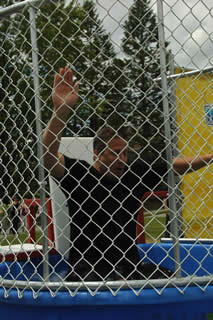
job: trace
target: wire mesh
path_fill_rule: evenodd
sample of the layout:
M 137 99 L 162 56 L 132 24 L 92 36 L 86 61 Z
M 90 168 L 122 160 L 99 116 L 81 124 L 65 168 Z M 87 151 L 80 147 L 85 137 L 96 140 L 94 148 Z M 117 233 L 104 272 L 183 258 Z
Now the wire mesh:
M 212 229 L 212 126 L 213 122 L 212 99 L 211 34 L 207 27 L 211 19 L 212 7 L 209 1 L 158 1 L 138 0 L 122 2 L 118 1 L 29 1 L 17 2 L 4 0 L 0 9 L 0 34 L 2 46 L 0 63 L 1 81 L 0 91 L 1 119 L 0 144 L 1 148 L 0 225 L 1 282 L 8 297 L 12 288 L 17 288 L 21 297 L 26 289 L 31 289 L 36 297 L 45 287 L 53 296 L 60 290 L 67 290 L 72 295 L 85 288 L 93 295 L 104 288 L 116 295 L 121 288 L 130 288 L 137 295 L 145 288 L 150 287 L 160 294 L 168 287 L 173 286 L 184 292 L 188 286 L 195 285 L 200 288 L 211 283 Z M 172 166 L 173 156 L 185 159 L 186 175 L 179 174 Z M 61 107 L 61 87 L 65 93 Z M 42 141 L 42 134 L 46 128 L 46 140 Z M 57 157 L 58 146 L 64 156 Z M 100 130 L 107 127 L 100 137 Z

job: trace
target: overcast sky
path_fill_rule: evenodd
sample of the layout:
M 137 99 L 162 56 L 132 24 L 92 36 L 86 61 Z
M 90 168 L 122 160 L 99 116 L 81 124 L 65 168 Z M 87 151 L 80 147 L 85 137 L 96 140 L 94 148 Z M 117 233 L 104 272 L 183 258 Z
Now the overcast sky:
M 213 63 L 213 0 L 164 0 L 164 19 L 166 40 L 170 41 L 170 48 L 175 57 L 175 62 L 180 66 L 188 68 L 200 69 L 209 66 Z M 103 21 L 104 26 L 107 31 L 110 32 L 117 51 L 119 51 L 119 47 L 122 36 L 122 26 L 128 15 L 128 11 L 134 0 L 95 0 L 100 17 Z M 151 0 L 153 10 L 157 13 L 157 0 Z M 82 2 L 84 0 L 78 0 Z

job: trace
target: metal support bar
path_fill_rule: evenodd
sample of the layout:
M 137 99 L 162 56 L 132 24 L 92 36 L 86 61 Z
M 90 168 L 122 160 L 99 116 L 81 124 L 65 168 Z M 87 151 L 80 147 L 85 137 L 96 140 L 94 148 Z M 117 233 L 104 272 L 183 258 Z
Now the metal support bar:
M 177 116 L 177 110 L 176 95 L 175 90 L 176 86 L 176 82 L 172 79 L 167 78 L 169 87 L 170 97 L 170 102 L 171 110 L 170 115 L 171 131 L 171 135 L 173 150 L 172 149 L 173 156 L 174 158 L 178 156 L 178 137 Z M 175 188 L 174 192 L 175 194 L 176 206 L 178 222 L 178 233 L 179 237 L 182 236 L 183 229 L 182 222 L 182 193 L 180 189 L 180 185 L 179 176 L 175 175 Z M 175 70 L 174 61 L 174 57 L 172 53 L 170 51 L 169 58 L 169 64 L 170 74 L 174 74 Z
M 171 212 L 170 211 L 171 223 L 171 236 L 173 240 L 174 250 L 175 268 L 177 277 L 181 277 L 181 273 L 180 254 L 179 250 L 178 227 L 177 210 L 176 205 L 175 192 L 175 182 L 174 173 L 172 167 L 173 160 L 172 151 L 172 142 L 171 133 L 169 112 L 168 91 L 167 81 L 166 62 L 166 56 L 165 39 L 163 21 L 164 18 L 163 13 L 163 4 L 162 0 L 157 0 L 158 25 L 158 31 L 160 52 L 161 72 L 161 83 L 163 94 L 163 106 L 165 122 L 164 126 L 165 128 L 165 135 L 167 139 L 167 146 L 166 150 L 168 165 L 168 192 L 170 196 L 169 199 L 169 205 Z
M 33 6 L 38 5 L 47 0 L 26 0 L 19 3 L 14 4 L 4 8 L 0 8 L 0 18 L 3 18 L 10 15 L 18 12 L 19 11 L 23 10 L 24 8 L 28 8 L 29 6 Z
M 201 74 L 209 73 L 213 72 L 213 67 L 208 67 L 204 69 L 200 69 L 189 71 L 176 74 L 167 75 L 167 79 L 173 79 L 173 80 L 187 77 L 196 75 Z M 154 79 L 154 81 L 161 81 L 161 77 Z
M 38 140 L 37 150 L 39 161 L 39 171 L 40 193 L 40 201 L 42 217 L 42 225 L 44 234 L 43 239 L 43 249 L 44 259 L 43 263 L 44 275 L 44 280 L 48 281 L 49 272 L 48 261 L 48 218 L 46 206 L 45 182 L 45 180 L 43 157 L 42 131 L 41 120 L 41 112 L 40 89 L 39 79 L 38 58 L 37 38 L 36 25 L 36 13 L 35 8 L 31 7 L 29 8 L 30 20 L 31 39 L 32 49 L 33 71 L 34 82 L 35 98 L 36 122 L 36 129 Z

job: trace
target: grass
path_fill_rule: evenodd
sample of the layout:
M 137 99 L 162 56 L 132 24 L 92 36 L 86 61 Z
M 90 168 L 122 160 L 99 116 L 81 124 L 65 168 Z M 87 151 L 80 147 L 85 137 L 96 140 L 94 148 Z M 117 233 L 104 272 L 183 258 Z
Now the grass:
M 150 243 L 151 242 L 160 241 L 160 237 L 161 239 L 164 235 L 165 229 L 165 224 L 166 216 L 162 210 L 160 214 L 153 211 L 149 214 L 147 216 L 146 214 L 144 219 L 145 225 L 146 242 Z M 28 241 L 28 233 L 26 232 L 21 232 L 17 235 L 11 235 L 13 234 L 7 235 L 0 234 L 0 245 L 2 246 L 12 244 L 10 245 L 16 244 L 27 243 Z M 37 230 L 36 234 L 37 244 L 42 244 L 42 232 Z
M 28 243 L 28 236 L 29 236 L 27 232 L 23 232 L 16 235 L 11 234 L 4 236 L 6 235 L 1 235 L 0 238 L 0 246 L 11 245 L 24 243 Z M 37 239 L 36 243 L 38 244 L 42 244 L 42 234 L 39 230 L 37 233 L 36 231 L 36 239 Z
M 145 215 L 144 220 L 145 228 L 146 242 L 148 242 L 148 243 L 157 241 L 159 242 L 161 237 L 163 237 L 166 230 L 165 224 L 166 222 L 166 214 L 163 214 L 163 212 L 156 214 L 155 212 L 151 212 L 153 213 L 149 215 Z

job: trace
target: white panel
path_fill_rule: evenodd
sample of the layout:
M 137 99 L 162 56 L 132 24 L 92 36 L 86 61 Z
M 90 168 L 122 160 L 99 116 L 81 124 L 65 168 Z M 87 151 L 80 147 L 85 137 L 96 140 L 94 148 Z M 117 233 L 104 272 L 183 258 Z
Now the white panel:
M 66 198 L 64 194 L 60 189 L 58 183 L 57 185 L 51 177 L 49 178 L 50 186 L 50 194 L 52 202 L 53 222 L 54 227 L 55 245 L 57 250 L 67 258 L 69 254 L 70 240 L 70 220 L 68 211 L 67 202 Z M 61 139 L 60 152 L 72 158 L 84 160 L 91 164 L 93 163 L 93 138 L 74 137 L 65 137 Z

